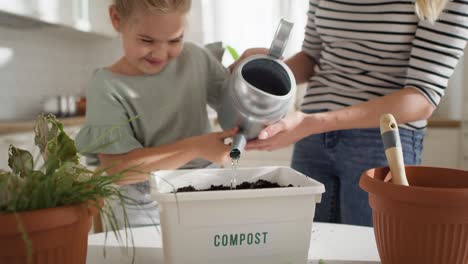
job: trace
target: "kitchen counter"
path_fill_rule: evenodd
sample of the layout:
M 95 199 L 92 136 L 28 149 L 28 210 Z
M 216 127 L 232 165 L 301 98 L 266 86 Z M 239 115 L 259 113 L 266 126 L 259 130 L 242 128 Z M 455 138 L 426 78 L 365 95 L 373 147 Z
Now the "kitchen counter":
M 22 132 L 32 132 L 34 125 L 36 121 L 34 120 L 30 120 L 32 121 L 10 121 L 0 122 L 0 135 L 15 133 Z M 78 126 L 84 124 L 85 120 L 85 116 L 76 116 L 78 117 L 59 118 L 59 121 L 65 126 Z
M 376 246 L 374 235 L 373 228 L 338 224 L 317 223 L 313 223 L 309 253 L 309 264 L 317 264 L 319 259 L 323 259 L 326 264 L 378 264 L 380 260 Z M 125 250 L 120 247 L 111 231 L 108 235 L 106 245 L 106 257 L 103 256 L 103 249 L 105 242 L 105 233 L 94 234 L 89 236 L 87 264 L 126 264 L 131 263 L 131 259 L 132 250 L 130 245 L 127 256 L 124 254 Z M 146 264 L 163 263 L 162 241 L 159 229 L 153 226 L 153 227 L 132 228 L 136 251 L 135 264 Z M 122 231 L 121 236 L 125 239 L 125 235 Z
M 32 131 L 35 121 L 36 120 L 30 121 L 8 121 L 0 122 L 0 135 L 15 133 L 22 132 L 28 132 Z M 460 128 L 462 122 L 458 120 L 437 118 L 433 118 L 428 121 L 428 127 L 430 128 L 434 127 L 441 128 Z M 78 126 L 84 124 L 85 120 L 85 116 L 76 116 L 78 117 L 58 118 L 63 124 L 65 126 Z

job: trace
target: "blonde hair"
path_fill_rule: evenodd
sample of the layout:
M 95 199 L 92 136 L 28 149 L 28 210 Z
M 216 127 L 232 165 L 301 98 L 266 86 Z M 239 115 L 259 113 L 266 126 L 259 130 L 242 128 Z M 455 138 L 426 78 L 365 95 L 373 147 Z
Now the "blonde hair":
M 140 8 L 147 11 L 154 13 L 167 13 L 176 11 L 177 12 L 186 13 L 190 10 L 191 6 L 191 0 L 113 0 L 113 3 L 117 11 L 124 19 L 129 17 L 135 9 Z
M 446 5 L 448 1 L 449 0 L 416 0 L 415 9 L 417 16 L 422 20 L 426 20 L 432 23 L 436 21 L 442 12 Z

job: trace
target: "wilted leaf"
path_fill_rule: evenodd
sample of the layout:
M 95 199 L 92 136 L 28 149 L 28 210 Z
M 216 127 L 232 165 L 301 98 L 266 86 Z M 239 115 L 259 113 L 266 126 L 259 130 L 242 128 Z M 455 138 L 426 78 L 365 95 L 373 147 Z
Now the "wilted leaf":
M 79 163 L 76 148 L 73 140 L 64 132 L 62 124 L 52 115 L 40 115 L 34 128 L 35 134 L 35 143 L 39 148 L 44 159 L 44 163 L 46 168 L 46 174 L 54 173 L 54 171 L 60 167 L 63 162 L 69 161 L 77 164 Z
M 57 146 L 56 141 L 59 130 L 56 124 L 56 118 L 52 115 L 47 115 L 41 114 L 38 118 L 34 127 L 35 137 L 35 144 L 39 147 L 41 154 L 45 160 L 47 160 L 50 152 L 56 152 L 55 147 Z M 55 144 L 52 142 L 55 141 Z
M 11 169 L 12 169 L 13 173 L 21 177 L 26 177 L 33 169 L 33 156 L 28 151 L 17 148 L 13 147 L 15 146 L 10 145 L 9 150 L 9 155 L 8 164 Z

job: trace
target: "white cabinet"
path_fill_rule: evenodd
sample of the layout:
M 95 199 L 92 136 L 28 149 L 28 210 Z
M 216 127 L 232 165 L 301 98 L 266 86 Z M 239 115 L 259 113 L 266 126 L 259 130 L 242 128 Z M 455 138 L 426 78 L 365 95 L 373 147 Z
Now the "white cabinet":
M 0 9 L 1 11 L 13 14 L 22 16 L 33 17 L 37 16 L 36 2 L 37 0 L 0 0 Z
M 34 15 L 33 17 L 41 21 L 52 24 L 56 24 L 66 26 L 72 25 L 73 19 L 74 19 L 73 14 L 73 1 L 61 1 L 39 0 L 35 0 L 34 7 Z
M 109 20 L 108 12 L 108 8 L 112 0 L 13 0 L 0 0 L 0 12 L 36 20 L 49 24 L 59 25 L 79 31 L 97 34 L 99 35 L 112 37 L 116 35 Z
M 112 26 L 108 13 L 109 5 L 110 7 L 111 1 L 109 0 L 98 0 L 100 1 L 92 0 L 87 0 L 89 3 L 88 7 L 89 13 L 89 18 L 91 26 L 91 30 L 96 33 L 112 37 L 117 36 L 117 34 Z
M 108 13 L 108 9 L 111 3 L 111 0 L 73 0 L 73 4 L 72 8 L 73 12 L 73 20 L 72 27 L 85 32 L 90 32 L 101 35 L 108 36 L 112 37 L 117 35 L 111 24 Z
M 427 130 L 426 135 L 424 139 L 422 159 L 422 165 L 439 167 L 460 168 L 461 143 L 461 130 L 458 128 L 433 128 L 429 127 Z

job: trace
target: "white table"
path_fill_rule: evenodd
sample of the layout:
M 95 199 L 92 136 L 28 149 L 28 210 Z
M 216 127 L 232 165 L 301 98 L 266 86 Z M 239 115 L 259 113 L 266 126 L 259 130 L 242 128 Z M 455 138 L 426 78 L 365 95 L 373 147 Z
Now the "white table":
M 317 223 L 313 223 L 313 227 L 309 252 L 309 263 L 318 263 L 318 259 L 323 259 L 328 264 L 379 264 L 379 257 L 375 242 L 374 234 L 372 228 L 347 225 Z M 103 256 L 103 248 L 105 237 L 104 233 L 89 235 L 89 242 L 87 264 L 126 264 L 131 263 L 131 245 L 127 256 L 122 248 L 117 241 L 112 233 L 109 233 L 106 244 L 106 257 Z M 136 248 L 136 264 L 148 264 L 163 263 L 162 248 L 162 243 L 160 233 L 156 227 L 144 227 L 132 229 Z

